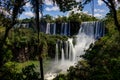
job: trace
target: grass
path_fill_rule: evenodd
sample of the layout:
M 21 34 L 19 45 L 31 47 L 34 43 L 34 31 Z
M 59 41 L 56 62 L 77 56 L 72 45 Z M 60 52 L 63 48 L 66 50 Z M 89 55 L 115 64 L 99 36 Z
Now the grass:
M 21 72 L 21 70 L 27 66 L 34 64 L 36 72 L 39 72 L 40 70 L 39 65 L 39 61 L 35 60 L 37 61 L 29 60 L 31 61 L 22 62 L 24 63 L 14 62 L 8 62 L 4 65 L 9 68 L 10 67 L 12 66 L 17 72 Z M 44 60 L 43 62 L 43 66 L 44 70 L 46 70 L 48 65 L 49 65 L 50 60 L 49 62 L 49 60 Z
M 4 65 L 8 67 L 9 67 L 14 65 L 14 69 L 18 72 L 22 72 L 20 71 L 27 66 L 34 64 L 36 68 L 37 67 L 39 66 L 39 62 L 37 61 L 27 61 L 22 63 L 16 62 L 8 62 Z

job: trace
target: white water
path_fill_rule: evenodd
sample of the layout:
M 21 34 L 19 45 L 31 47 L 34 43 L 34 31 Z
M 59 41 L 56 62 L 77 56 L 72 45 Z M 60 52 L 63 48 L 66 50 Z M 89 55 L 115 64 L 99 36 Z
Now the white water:
M 54 36 L 56 33 L 56 24 L 54 22 L 53 34 Z
M 65 47 L 66 59 L 70 59 L 69 58 L 68 54 L 69 56 L 68 49 L 68 41 L 65 41 L 65 46 L 67 47 Z
M 74 39 L 70 38 L 68 40 L 69 44 L 68 42 L 69 46 L 69 61 L 74 61 L 75 59 L 75 53 L 73 44 L 73 40 Z
M 46 34 L 50 34 L 50 23 L 47 23 L 46 30 Z
M 54 35 L 58 34 L 68 36 L 70 36 L 70 24 L 68 23 L 62 23 L 59 30 L 60 32 L 59 34 L 57 31 L 58 29 L 56 23 L 47 23 L 46 25 L 44 24 L 39 24 L 41 25 L 40 28 L 41 28 L 40 31 L 45 33 L 48 34 Z
M 56 51 L 55 60 L 57 64 L 58 62 L 58 44 L 56 44 Z
M 67 30 L 68 26 L 67 28 L 68 24 L 66 23 L 64 23 L 64 35 L 67 35 Z
M 61 26 L 61 35 L 63 35 L 64 25 L 64 23 L 62 23 Z
M 83 22 L 81 25 L 79 32 L 76 36 L 76 44 L 77 45 L 73 46 L 73 39 L 71 38 L 67 39 L 69 40 L 65 42 L 65 47 L 64 49 L 62 45 L 62 47 L 61 50 L 62 48 L 61 59 L 60 58 L 59 60 L 57 55 L 61 53 L 58 53 L 58 49 L 59 49 L 58 45 L 59 45 L 57 42 L 56 47 L 56 52 L 57 50 L 56 56 L 57 62 L 57 64 L 55 60 L 52 65 L 53 65 L 51 71 L 48 73 L 46 74 L 49 75 L 50 73 L 50 76 L 48 76 L 47 75 L 46 80 L 52 80 L 53 78 L 53 76 L 51 76 L 53 73 L 54 77 L 58 74 L 58 73 L 63 72 L 63 73 L 67 71 L 66 70 L 71 66 L 74 66 L 77 61 L 81 59 L 80 58 L 79 56 L 84 54 L 85 53 L 84 51 L 89 48 L 90 44 L 95 42 L 96 40 L 97 39 L 98 39 L 103 36 L 104 36 L 104 28 L 101 22 Z M 64 43 L 60 41 L 62 44 Z
M 65 60 L 64 51 L 62 47 L 62 51 L 61 58 L 62 56 L 61 61 L 61 63 L 64 63 Z

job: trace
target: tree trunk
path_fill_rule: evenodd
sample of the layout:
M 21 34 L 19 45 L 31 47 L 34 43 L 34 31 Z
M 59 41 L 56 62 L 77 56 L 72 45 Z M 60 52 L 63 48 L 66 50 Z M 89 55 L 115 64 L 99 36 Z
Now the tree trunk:
M 115 4 L 115 0 L 109 0 L 105 1 L 107 0 L 102 0 L 108 7 L 113 13 L 114 23 L 116 27 L 119 32 L 120 35 L 120 25 L 118 21 L 116 8 Z
M 39 4 L 38 0 L 36 0 L 36 11 L 35 9 L 36 17 L 36 21 L 38 32 L 38 55 L 39 53 L 39 34 L 40 30 L 39 25 L 40 27 L 39 22 Z M 44 79 L 43 66 L 43 62 L 41 54 L 40 54 L 39 58 L 40 68 L 41 76 L 41 80 L 45 80 Z
M 120 33 L 120 25 L 118 21 L 117 14 L 117 13 L 114 7 L 113 10 L 114 23 L 117 28 L 117 29 Z
M 0 63 L 0 67 L 2 67 L 3 66 L 5 62 L 3 62 L 3 56 L 2 55 L 4 54 L 3 51 L 3 47 L 5 43 L 6 45 L 6 40 L 8 36 L 9 32 L 12 27 L 10 26 L 14 26 L 14 23 L 13 23 L 8 27 L 6 28 L 4 36 L 0 43 L 0 55 L 1 57 L 0 58 L 1 58 Z
M 114 23 L 117 28 L 117 29 L 120 33 L 120 25 L 118 21 L 116 8 L 115 5 L 115 1 L 109 0 L 110 5 L 111 3 L 110 9 L 111 9 L 113 13 Z

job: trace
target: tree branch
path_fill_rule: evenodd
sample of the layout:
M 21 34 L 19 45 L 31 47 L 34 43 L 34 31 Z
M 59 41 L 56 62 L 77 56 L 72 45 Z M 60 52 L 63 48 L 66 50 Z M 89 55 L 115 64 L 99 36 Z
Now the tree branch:
M 110 9 L 111 7 L 111 5 L 109 4 L 110 3 L 104 0 L 102 0 Z

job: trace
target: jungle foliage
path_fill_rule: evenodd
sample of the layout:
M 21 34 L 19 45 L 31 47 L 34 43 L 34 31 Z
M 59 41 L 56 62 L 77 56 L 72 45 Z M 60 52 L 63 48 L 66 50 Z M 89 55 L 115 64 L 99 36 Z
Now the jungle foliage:
M 37 37 L 37 33 L 33 33 L 35 32 L 31 29 L 25 28 L 13 28 L 10 32 L 6 41 L 6 46 L 4 46 L 5 51 L 9 51 L 6 53 L 12 54 L 10 55 L 14 57 L 11 59 L 18 61 L 20 61 L 22 60 L 16 57 L 20 57 L 20 55 L 24 55 L 25 57 L 25 54 L 27 59 L 24 60 L 24 59 L 25 58 L 21 57 L 23 59 L 22 61 L 30 60 L 29 59 L 29 58 L 31 59 L 35 59 L 38 54 L 36 54 L 36 48 L 38 44 L 37 39 L 38 41 Z M 65 36 L 56 35 L 56 36 L 51 35 L 42 33 L 38 33 L 41 35 L 39 35 L 40 37 L 40 41 L 39 46 L 40 44 L 40 48 L 41 54 L 42 52 L 44 56 L 47 55 L 47 54 L 50 49 L 55 49 L 50 47 L 55 47 L 56 42 L 58 39 L 63 40 L 67 40 L 67 37 Z M 5 59 L 9 60 L 8 58 Z M 2 32 L 2 27 L 1 30 Z M 54 50 L 53 51 L 54 53 Z M 28 59 L 27 57 L 28 56 Z

